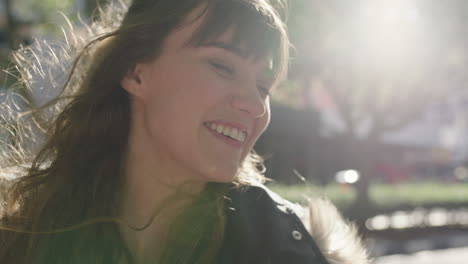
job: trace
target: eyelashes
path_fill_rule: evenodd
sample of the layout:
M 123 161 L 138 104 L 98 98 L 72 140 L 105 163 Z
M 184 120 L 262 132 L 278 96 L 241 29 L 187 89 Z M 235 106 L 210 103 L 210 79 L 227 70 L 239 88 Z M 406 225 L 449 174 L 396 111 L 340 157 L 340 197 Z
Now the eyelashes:
M 231 77 L 235 75 L 235 72 L 233 68 L 225 64 L 219 62 L 211 61 L 210 64 L 214 67 L 217 72 L 226 75 L 231 76 Z
M 235 69 L 225 63 L 216 61 L 210 61 L 211 66 L 213 67 L 218 74 L 225 78 L 233 79 L 237 73 Z M 269 97 L 271 95 L 270 93 L 270 89 L 266 85 L 259 83 L 257 83 L 257 88 L 261 94 L 263 98 Z

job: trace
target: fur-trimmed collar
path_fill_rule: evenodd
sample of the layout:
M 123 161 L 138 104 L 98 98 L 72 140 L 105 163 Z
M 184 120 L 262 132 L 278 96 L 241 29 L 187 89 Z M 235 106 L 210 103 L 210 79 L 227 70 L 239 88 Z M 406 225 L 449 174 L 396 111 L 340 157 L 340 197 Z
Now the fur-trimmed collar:
M 369 264 L 367 252 L 363 244 L 361 239 L 358 235 L 357 228 L 352 224 L 344 220 L 334 205 L 330 201 L 318 198 L 310 199 L 308 208 L 304 208 L 302 215 L 298 214 L 323 254 L 330 264 Z
M 298 204 L 292 203 L 270 190 L 265 185 L 256 185 L 252 186 L 244 186 L 238 190 L 230 193 L 229 197 L 233 198 L 230 204 L 239 212 L 228 214 L 231 224 L 237 228 L 235 234 L 229 233 L 237 241 L 246 241 L 240 246 L 246 249 L 253 246 L 244 244 L 253 240 L 268 244 L 267 248 L 275 250 L 269 253 L 276 254 L 278 250 L 291 253 L 290 257 L 299 255 L 308 257 L 285 260 L 275 259 L 273 263 L 308 263 L 313 264 L 318 263 L 339 264 L 368 264 L 369 262 L 366 251 L 354 225 L 344 220 L 336 208 L 330 201 L 322 199 L 311 199 L 308 206 L 302 206 Z M 310 233 L 313 243 L 308 246 L 304 247 L 297 243 L 288 244 L 291 230 Z M 315 257 L 310 257 L 307 252 L 311 248 L 316 253 Z M 262 234 L 268 233 L 268 240 L 262 241 Z M 294 238 L 309 244 L 308 239 Z M 260 263 L 244 261 L 238 263 Z M 299 228 L 300 221 L 302 221 L 303 227 Z

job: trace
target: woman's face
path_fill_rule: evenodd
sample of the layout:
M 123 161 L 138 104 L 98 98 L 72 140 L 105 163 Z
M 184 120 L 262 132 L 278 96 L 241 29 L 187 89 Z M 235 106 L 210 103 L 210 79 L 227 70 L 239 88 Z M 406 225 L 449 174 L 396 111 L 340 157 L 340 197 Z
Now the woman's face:
M 262 132 L 266 129 L 270 119 L 270 110 L 268 92 L 271 84 L 264 74 L 267 62 L 244 57 L 241 50 L 230 45 L 230 36 L 229 31 L 216 40 L 197 47 L 186 45 L 200 24 L 199 20 L 176 30 L 169 35 L 158 58 L 151 62 L 137 65 L 132 73 L 124 78 L 122 85 L 132 96 L 132 121 L 130 145 L 140 146 L 138 152 L 153 157 L 155 166 L 177 172 L 177 176 L 204 181 L 227 182 L 232 180 L 241 164 Z

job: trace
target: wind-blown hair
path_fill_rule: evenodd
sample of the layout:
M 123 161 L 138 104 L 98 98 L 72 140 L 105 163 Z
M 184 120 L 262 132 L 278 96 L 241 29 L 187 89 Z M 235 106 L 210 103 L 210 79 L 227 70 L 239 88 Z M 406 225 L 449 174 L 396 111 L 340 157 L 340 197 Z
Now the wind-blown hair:
M 20 81 L 12 91 L 29 91 L 25 93 L 11 93 L 10 102 L 1 109 L 0 127 L 7 135 L 0 134 L 0 181 L 1 185 L 0 228 L 0 263 L 115 263 L 123 258 L 131 264 L 133 259 L 123 246 L 115 225 L 118 196 L 121 189 L 129 129 L 130 110 L 129 95 L 120 85 L 121 80 L 136 64 L 156 59 L 167 36 L 182 23 L 189 13 L 199 7 L 205 20 L 188 45 L 198 45 L 221 35 L 229 29 L 235 29 L 233 44 L 247 47 L 249 55 L 255 57 L 272 57 L 274 73 L 278 81 L 286 75 L 289 44 L 284 25 L 275 9 L 281 3 L 271 0 L 136 0 L 128 7 L 123 1 L 100 10 L 98 19 L 88 26 L 84 24 L 76 28 L 70 22 L 63 44 L 37 40 L 33 46 L 20 49 L 15 55 Z M 210 184 L 208 189 L 191 208 L 182 213 L 181 219 L 204 215 L 198 219 L 191 219 L 199 232 L 187 238 L 192 250 L 186 254 L 174 253 L 178 246 L 166 249 L 162 263 L 186 263 L 188 259 L 204 262 L 212 259 L 223 233 L 223 184 Z M 235 180 L 239 184 L 262 183 L 263 177 L 257 169 L 259 160 L 252 152 L 246 159 Z M 176 223 L 173 234 L 184 232 L 184 223 Z M 31 111 L 20 112 L 27 101 Z M 206 245 L 207 251 L 199 254 L 200 245 Z M 177 254 L 181 262 L 172 262 Z M 183 245 L 178 241 L 168 245 Z M 32 100 L 21 100 L 29 95 Z

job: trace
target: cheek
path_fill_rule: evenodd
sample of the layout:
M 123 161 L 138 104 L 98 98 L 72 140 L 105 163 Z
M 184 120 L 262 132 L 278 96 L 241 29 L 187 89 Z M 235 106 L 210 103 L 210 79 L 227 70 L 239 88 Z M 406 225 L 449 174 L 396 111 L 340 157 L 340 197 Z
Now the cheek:
M 248 142 L 245 150 L 243 151 L 242 156 L 242 160 L 245 158 L 252 149 L 258 139 L 268 126 L 270 121 L 270 110 L 268 105 L 267 113 L 263 116 L 264 117 L 259 118 L 255 124 L 252 134 L 252 135 Z
M 267 101 L 266 104 L 266 112 L 262 126 L 263 126 L 262 134 L 264 130 L 266 130 L 271 120 L 271 110 L 269 101 Z
M 257 140 L 266 129 L 267 128 L 270 121 L 270 117 L 269 114 L 259 119 L 255 127 L 255 132 L 254 139 L 252 145 L 254 145 Z
M 270 104 L 267 98 L 267 100 L 265 103 L 266 110 L 265 115 L 258 119 L 257 118 L 256 128 L 257 138 L 266 130 L 270 122 L 271 118 L 271 113 Z
M 148 86 L 146 95 L 144 99 L 147 109 L 147 121 L 152 131 L 156 130 L 157 134 L 169 139 L 173 144 L 197 147 L 193 145 L 199 135 L 198 134 L 204 120 L 211 112 L 215 112 L 225 98 L 225 89 L 221 88 L 218 81 L 201 69 L 187 65 L 178 65 L 177 71 L 173 68 L 164 72 L 155 70 L 147 82 Z M 181 72 L 185 73 L 182 75 L 178 74 Z M 173 142 L 175 137 L 177 142 Z

